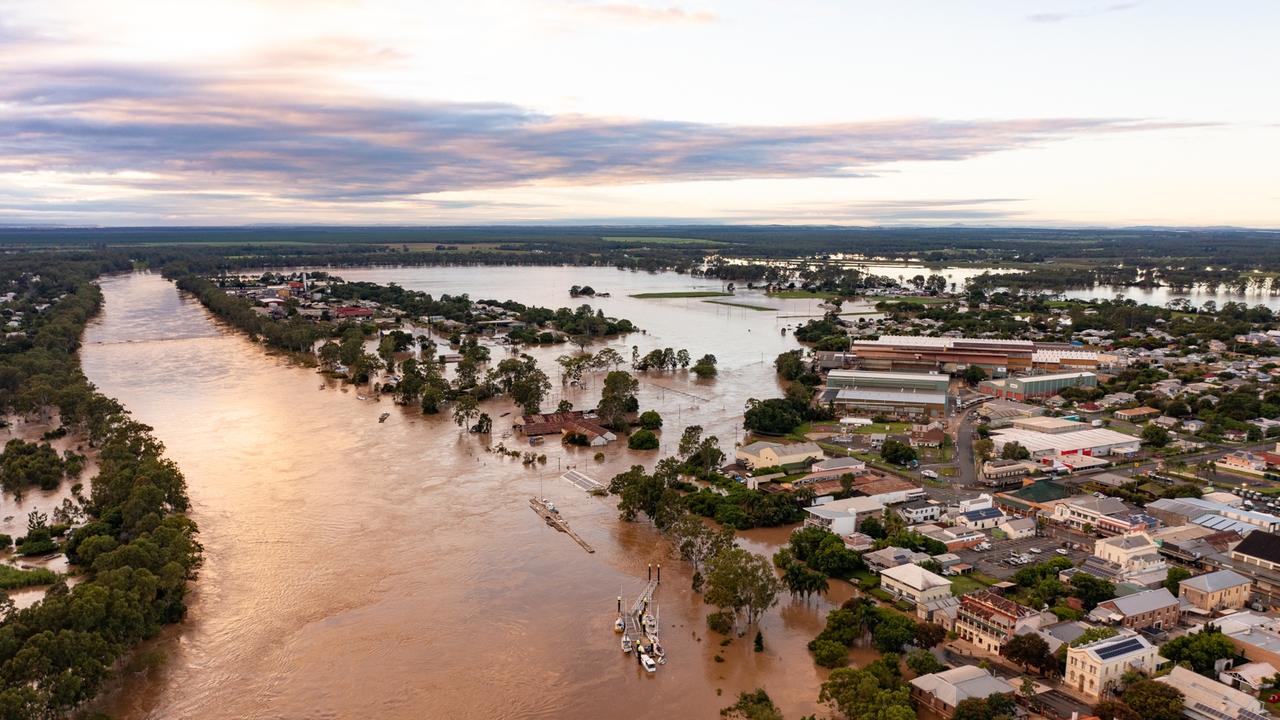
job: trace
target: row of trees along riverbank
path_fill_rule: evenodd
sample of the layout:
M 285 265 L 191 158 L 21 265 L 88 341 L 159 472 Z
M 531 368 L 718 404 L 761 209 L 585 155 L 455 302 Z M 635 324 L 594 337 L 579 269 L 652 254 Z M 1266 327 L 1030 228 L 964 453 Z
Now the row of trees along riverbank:
M 202 561 L 195 523 L 184 515 L 189 503 L 183 476 L 146 425 L 133 420 L 118 402 L 97 392 L 83 375 L 76 352 L 86 323 L 100 308 L 103 294 L 91 281 L 103 272 L 129 270 L 128 258 L 109 252 L 10 255 L 0 262 L 0 282 L 23 298 L 38 298 L 49 305 L 32 317 L 22 336 L 6 338 L 0 346 L 0 405 L 8 413 L 58 413 L 66 430 L 83 438 L 97 457 L 99 471 L 82 506 L 84 523 L 71 531 L 61 547 L 84 579 L 72 589 L 59 579 L 41 602 L 22 610 L 7 609 L 0 623 L 0 719 L 54 718 L 67 714 L 94 696 L 123 655 L 139 642 L 156 634 L 164 624 L 180 621 L 186 612 L 185 594 Z

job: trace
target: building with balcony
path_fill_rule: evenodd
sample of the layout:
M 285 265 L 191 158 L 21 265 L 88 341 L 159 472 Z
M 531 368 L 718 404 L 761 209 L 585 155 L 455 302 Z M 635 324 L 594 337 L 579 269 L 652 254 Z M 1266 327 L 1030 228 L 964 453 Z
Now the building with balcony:
M 999 654 L 1005 643 L 1017 635 L 1037 631 L 1041 627 L 1057 621 L 1053 614 L 1037 611 L 1006 598 L 990 590 L 980 590 L 962 597 L 956 618 L 955 630 L 960 637 L 987 653 Z

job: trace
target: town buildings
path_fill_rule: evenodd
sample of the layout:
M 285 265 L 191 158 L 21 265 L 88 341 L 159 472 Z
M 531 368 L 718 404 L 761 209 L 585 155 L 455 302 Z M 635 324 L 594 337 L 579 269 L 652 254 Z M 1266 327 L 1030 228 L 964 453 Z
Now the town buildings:
M 1182 667 L 1176 665 L 1169 674 L 1154 679 L 1177 689 L 1184 695 L 1184 716 L 1191 720 L 1262 720 L 1268 716 L 1264 707 L 1257 697 L 1233 688 Z
M 1117 624 L 1130 629 L 1140 630 L 1149 628 L 1160 629 L 1168 629 L 1176 626 L 1180 620 L 1181 612 L 1178 600 L 1164 586 L 1156 589 L 1116 598 L 1099 603 L 1090 613 L 1089 618 L 1099 622 Z
M 739 447 L 735 454 L 737 461 L 749 468 L 756 469 L 768 467 L 801 467 L 811 462 L 820 461 L 825 457 L 822 449 L 815 443 L 803 443 L 787 444 L 764 441 L 757 441 Z
M 1198 610 L 1208 613 L 1215 613 L 1226 610 L 1237 610 L 1246 606 L 1250 593 L 1250 579 L 1230 570 L 1221 570 L 1182 580 L 1179 584 L 1179 598 Z
M 949 408 L 948 391 L 950 379 L 947 375 L 936 373 L 886 372 L 837 369 L 829 372 L 821 400 L 834 406 L 838 414 L 849 415 L 886 416 L 901 420 L 927 420 L 944 418 Z
M 990 590 L 981 590 L 963 596 L 956 617 L 955 630 L 962 639 L 972 643 L 984 652 L 998 654 L 1005 643 L 1016 635 L 1037 631 L 1041 626 L 1057 621 L 1050 613 L 1047 618 L 1040 612 L 1019 604 Z
M 1234 571 L 1250 579 L 1253 596 L 1265 605 L 1274 606 L 1280 605 L 1280 535 L 1270 532 L 1258 531 L 1251 533 L 1230 552 L 1231 564 Z
M 1100 535 L 1117 535 L 1154 529 L 1159 521 L 1148 515 L 1133 511 L 1119 499 L 1107 496 L 1099 497 L 1091 495 L 1084 496 L 1073 496 L 1054 505 L 1052 520 L 1077 530 L 1096 533 Z
M 1067 388 L 1080 387 L 1088 388 L 1097 386 L 1097 375 L 1091 372 L 1069 372 L 1062 373 L 991 379 L 979 384 L 979 391 L 997 398 L 1019 401 L 1048 398 Z
M 1090 698 L 1098 699 L 1108 690 L 1116 686 L 1125 672 L 1131 669 L 1150 675 L 1158 668 L 1160 661 L 1157 648 L 1144 637 L 1133 631 L 1125 631 L 1115 636 L 1074 647 L 1068 647 L 1065 680 L 1067 685 Z
M 974 364 L 996 377 L 1037 369 L 1050 372 L 1073 370 L 1093 370 L 1099 365 L 1098 353 L 1075 346 L 1059 343 L 1039 343 L 1027 340 L 1006 340 L 981 338 L 881 335 L 877 340 L 855 340 L 849 350 L 857 356 L 859 367 L 870 370 L 903 371 L 957 371 Z

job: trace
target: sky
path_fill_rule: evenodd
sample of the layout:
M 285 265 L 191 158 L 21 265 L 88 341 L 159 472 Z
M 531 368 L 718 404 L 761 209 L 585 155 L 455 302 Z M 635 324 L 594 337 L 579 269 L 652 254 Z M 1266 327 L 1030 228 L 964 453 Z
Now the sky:
M 251 224 L 724 223 L 1057 226 L 1236 226 L 1280 228 L 1280 55 L 1274 48 L 1280 5 L 1272 0 L 1084 2 L 1060 0 L 450 0 L 220 0 L 206 3 L 132 0 L 0 0 L 0 223 L 130 226 Z

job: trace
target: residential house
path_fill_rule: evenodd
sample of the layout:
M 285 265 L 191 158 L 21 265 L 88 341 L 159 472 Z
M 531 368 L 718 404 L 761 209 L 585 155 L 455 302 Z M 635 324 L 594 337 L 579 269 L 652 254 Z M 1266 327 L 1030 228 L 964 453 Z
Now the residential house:
M 1178 600 L 1164 586 L 1099 603 L 1090 614 L 1090 618 L 1098 622 L 1113 623 L 1132 629 L 1168 629 L 1176 626 L 1180 620 L 1181 612 Z
M 999 539 L 1013 540 L 1033 537 L 1036 532 L 1036 519 L 1029 517 L 1022 517 L 1018 518 L 1007 519 L 996 527 L 993 536 Z
M 1179 584 L 1179 597 L 1193 607 L 1208 613 L 1215 613 L 1225 610 L 1237 610 L 1243 608 L 1247 602 L 1250 594 L 1250 579 L 1230 570 L 1221 570 L 1182 580 Z
M 1253 720 L 1268 717 L 1267 711 L 1257 697 L 1233 688 L 1180 666 L 1175 666 L 1170 674 L 1154 679 L 1180 691 L 1184 695 L 1183 714 L 1190 720 Z
M 920 562 L 930 559 L 929 554 L 894 546 L 889 546 L 876 551 L 865 553 L 863 559 L 872 570 L 880 572 L 906 564 Z
M 1160 661 L 1157 648 L 1144 637 L 1134 631 L 1125 631 L 1115 636 L 1074 647 L 1068 647 L 1065 682 L 1068 686 L 1095 700 L 1101 698 L 1106 691 L 1118 685 L 1123 675 L 1131 669 L 1150 675 L 1159 667 Z
M 912 431 L 910 438 L 910 444 L 914 447 L 919 447 L 936 448 L 941 446 L 947 438 L 947 434 L 943 429 L 936 427 L 932 427 L 922 431 Z
M 1160 411 L 1151 407 L 1144 406 L 1140 407 L 1117 410 L 1112 415 L 1117 419 L 1130 422 L 1140 423 L 1160 415 Z
M 838 535 L 847 535 L 858 530 L 862 520 L 868 517 L 880 517 L 883 513 L 883 505 L 878 499 L 862 496 L 861 495 L 805 508 L 807 515 L 804 525 L 824 528 Z
M 837 479 L 849 474 L 857 475 L 866 471 L 866 463 L 854 457 L 838 457 L 823 460 L 814 463 L 809 469 L 809 474 L 792 484 L 807 484 L 824 480 Z
M 881 588 L 900 599 L 906 600 L 917 606 L 927 604 L 951 596 L 951 584 L 949 580 L 913 563 L 907 563 L 883 570 L 880 574 Z
M 971 665 L 964 665 L 942 672 L 923 675 L 911 680 L 911 697 L 919 709 L 926 709 L 943 718 L 950 718 L 961 701 L 968 699 L 984 699 L 994 694 L 1014 694 L 1015 688 L 1006 681 L 993 675 L 987 670 Z
M 1251 662 L 1232 667 L 1218 674 L 1219 680 L 1230 687 L 1248 692 L 1258 693 L 1265 688 L 1274 686 L 1272 682 L 1277 673 L 1277 669 L 1268 662 Z
M 1266 459 L 1260 455 L 1248 451 L 1238 450 L 1224 456 L 1215 461 L 1216 466 L 1226 470 L 1254 474 L 1266 473 L 1267 467 Z
M 937 521 L 941 516 L 943 507 L 940 503 L 925 499 L 913 501 L 894 508 L 907 523 L 914 524 Z
M 938 541 L 944 544 L 950 552 L 973 547 L 987 540 L 987 536 L 982 532 L 976 529 L 959 526 L 943 528 L 933 524 L 923 524 L 912 529 L 924 536 Z
M 1007 519 L 1003 512 L 997 508 L 991 507 L 967 511 L 954 518 L 957 525 L 978 530 L 982 530 L 994 528 L 1001 524 Z

